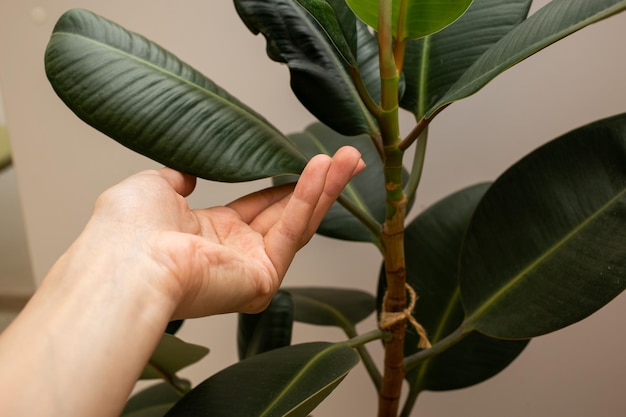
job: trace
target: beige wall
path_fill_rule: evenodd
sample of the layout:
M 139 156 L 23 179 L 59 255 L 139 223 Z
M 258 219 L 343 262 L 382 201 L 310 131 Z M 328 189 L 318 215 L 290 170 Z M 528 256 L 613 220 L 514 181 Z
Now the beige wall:
M 94 198 L 105 188 L 133 172 L 156 164 L 134 154 L 81 123 L 54 95 L 43 73 L 43 52 L 55 19 L 69 7 L 89 8 L 157 41 L 211 77 L 236 96 L 250 104 L 287 133 L 298 130 L 313 120 L 290 95 L 286 70 L 266 59 L 263 39 L 252 36 L 238 20 L 230 1 L 197 1 L 129 0 L 125 1 L 61 0 L 36 2 L 32 0 L 3 0 L 0 6 L 0 88 L 3 92 L 7 120 L 13 143 L 16 170 L 35 280 L 39 280 L 78 233 L 89 215 Z M 451 107 L 432 126 L 432 141 L 417 210 L 465 185 L 478 181 L 493 179 L 507 166 L 538 145 L 576 126 L 626 110 L 626 58 L 621 44 L 626 31 L 626 14 L 581 32 L 503 75 L 474 97 Z M 525 353 L 504 373 L 477 387 L 452 393 L 424 394 L 419 403 L 422 416 L 506 416 L 553 415 L 618 417 L 626 414 L 622 382 L 626 364 L 622 356 L 626 341 L 622 318 L 626 312 L 626 298 L 621 297 L 591 318 L 564 331 L 534 340 Z M 371 290 L 376 279 L 379 260 L 376 251 L 367 246 L 316 238 L 297 258 L 287 278 L 287 284 L 351 285 Z M 212 352 L 206 360 L 186 373 L 195 381 L 235 360 L 233 315 L 197 320 L 186 325 L 181 334 L 182 338 L 211 346 Z M 375 396 L 359 368 L 315 415 L 374 415 Z M 203 182 L 190 202 L 196 206 L 218 205 L 265 183 L 230 186 Z M 296 339 L 339 338 L 340 334 L 305 326 L 297 328 Z M 347 409 L 342 403 L 349 395 L 355 400 Z

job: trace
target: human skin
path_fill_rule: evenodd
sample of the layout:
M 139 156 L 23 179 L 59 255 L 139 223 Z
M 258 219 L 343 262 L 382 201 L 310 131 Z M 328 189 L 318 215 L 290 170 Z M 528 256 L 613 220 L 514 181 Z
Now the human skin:
M 104 192 L 97 200 L 91 217 L 82 233 L 53 266 L 26 307 L 0 337 L 0 415 L 16 417 L 50 417 L 118 416 L 131 390 L 170 320 L 233 312 L 255 313 L 263 310 L 279 287 L 296 252 L 309 241 L 325 214 L 349 180 L 365 167 L 355 148 L 343 147 L 332 157 L 319 155 L 311 159 L 296 185 L 274 187 L 245 196 L 223 207 L 190 210 L 185 199 L 195 188 L 195 178 L 167 168 L 139 173 Z

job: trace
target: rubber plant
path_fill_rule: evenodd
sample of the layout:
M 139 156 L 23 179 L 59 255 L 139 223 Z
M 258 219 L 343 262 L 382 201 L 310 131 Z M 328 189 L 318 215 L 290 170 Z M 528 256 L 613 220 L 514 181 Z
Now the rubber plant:
M 321 234 L 343 240 L 369 242 L 381 251 L 382 271 L 372 271 L 372 293 L 346 288 L 283 288 L 263 314 L 239 317 L 238 348 L 241 360 L 193 388 L 174 374 L 207 352 L 167 333 L 143 376 L 166 381 L 133 397 L 124 413 L 129 416 L 307 416 L 340 382 L 361 359 L 379 393 L 379 416 L 408 416 L 423 390 L 450 390 L 474 385 L 500 372 L 520 354 L 531 338 L 561 329 L 588 316 L 622 292 L 626 284 L 626 115 L 616 115 L 575 129 L 529 153 L 492 183 L 471 185 L 438 202 L 408 222 L 405 217 L 420 182 L 430 123 L 451 104 L 475 93 L 501 73 L 544 48 L 585 27 L 626 9 L 626 0 L 553 0 L 529 17 L 530 0 L 234 0 L 236 10 L 251 32 L 266 37 L 268 58 L 289 67 L 293 93 L 320 122 L 288 136 L 221 87 L 151 41 L 89 11 L 71 9 L 58 20 L 45 53 L 46 73 L 56 93 L 78 117 L 125 146 L 161 163 L 209 180 L 235 182 L 271 177 L 277 182 L 295 180 L 310 156 L 349 144 L 360 149 L 369 167 L 348 186 L 317 231 Z M 293 321 L 344 328 L 347 337 L 342 343 L 314 342 L 290 346 Z M 400 137 L 398 112 L 411 112 L 416 126 L 406 137 Z M 376 310 L 380 326 L 358 335 L 355 325 Z M 378 369 L 368 351 L 369 342 L 384 343 L 383 369 Z M 415 156 L 403 169 L 405 151 L 411 149 Z M 408 394 L 401 398 L 402 381 L 408 381 Z

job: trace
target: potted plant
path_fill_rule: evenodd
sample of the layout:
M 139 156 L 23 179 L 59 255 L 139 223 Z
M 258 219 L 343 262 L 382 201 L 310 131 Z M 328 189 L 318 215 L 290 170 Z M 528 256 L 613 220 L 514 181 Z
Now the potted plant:
M 432 0 L 428 1 L 356 0 L 234 0 L 239 15 L 252 32 L 266 37 L 268 57 L 289 67 L 293 93 L 320 122 L 286 136 L 260 115 L 203 75 L 152 42 L 86 10 L 71 10 L 59 18 L 46 52 L 46 72 L 57 94 L 80 118 L 122 144 L 161 163 L 209 180 L 234 182 L 273 177 L 275 182 L 293 181 L 312 155 L 349 144 L 360 149 L 369 167 L 348 186 L 319 229 L 320 234 L 339 239 L 371 243 L 381 252 L 382 270 L 372 272 L 372 293 L 343 288 L 283 288 L 263 314 L 240 316 L 238 334 L 240 362 L 212 376 L 193 389 L 175 373 L 201 357 L 207 351 L 166 334 L 144 374 L 146 378 L 162 377 L 165 381 L 130 400 L 127 415 L 203 416 L 280 415 L 307 416 L 361 360 L 379 394 L 379 416 L 409 416 L 422 391 L 458 389 L 478 383 L 502 371 L 520 354 L 531 338 L 553 332 L 589 316 L 624 290 L 624 227 L 626 115 L 616 115 L 575 129 L 529 153 L 492 183 L 473 184 L 439 201 L 408 222 L 405 215 L 416 197 L 426 154 L 429 125 L 452 104 L 475 93 L 500 74 L 540 50 L 585 27 L 626 9 L 626 0 L 554 0 L 528 17 L 531 0 Z M 348 337 L 343 342 L 290 345 L 293 321 L 342 327 Z M 368 343 L 384 342 L 384 369 L 378 369 L 368 350 Z M 411 133 L 400 135 L 399 109 L 412 113 L 416 123 Z M 379 327 L 358 335 L 355 325 L 376 310 Z M 408 381 L 408 394 L 401 400 L 402 381 Z M 415 155 L 405 169 L 407 151 Z

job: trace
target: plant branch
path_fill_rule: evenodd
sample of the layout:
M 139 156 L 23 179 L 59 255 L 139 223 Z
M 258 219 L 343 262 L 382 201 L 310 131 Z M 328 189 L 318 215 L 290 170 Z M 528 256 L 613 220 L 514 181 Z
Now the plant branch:
M 413 201 L 416 195 L 419 184 L 421 180 L 424 165 L 428 136 L 428 127 L 422 131 L 422 132 L 418 139 L 413 162 L 409 179 L 405 187 L 405 193 L 407 196 L 408 201 Z
M 466 337 L 472 330 L 471 328 L 464 323 L 453 332 L 436 343 L 430 348 L 421 350 L 414 354 L 407 356 L 404 360 L 404 366 L 407 371 L 416 367 L 425 361 L 434 357 L 445 351 L 455 345 Z
M 149 362 L 149 366 L 160 376 L 162 380 L 171 386 L 181 397 L 185 395 L 190 391 L 191 387 L 190 383 L 187 380 L 180 378 L 175 374 L 171 374 L 167 372 L 163 369 L 152 362 Z
M 338 197 L 337 201 L 366 227 L 372 234 L 376 239 L 374 243 L 381 250 L 381 242 L 380 240 L 382 232 L 382 227 L 380 223 L 370 214 L 358 206 L 352 201 L 344 195 L 342 194 Z
M 402 140 L 398 146 L 403 151 L 407 150 L 420 136 L 434 118 L 437 115 L 449 105 L 448 103 L 447 105 L 443 106 L 435 112 L 428 118 L 421 118 L 416 125 L 408 135 Z
M 422 118 L 409 133 L 399 144 L 399 148 L 404 151 L 408 149 L 416 140 L 418 140 L 421 135 L 424 131 L 428 127 L 429 121 L 428 119 Z
M 381 110 L 378 104 L 374 101 L 364 83 L 360 74 L 359 69 L 351 66 L 349 66 L 349 72 L 358 93 L 369 112 L 376 118 L 380 115 Z
M 415 390 L 409 390 L 409 392 L 406 399 L 400 414 L 399 417 L 410 417 L 412 411 L 419 395 L 421 391 Z
M 369 332 L 358 336 L 353 326 L 352 329 L 343 328 L 350 339 L 347 341 L 348 345 L 356 349 L 360 356 L 364 366 L 370 377 L 377 391 L 380 390 L 382 382 L 382 376 L 372 357 L 367 349 L 364 345 L 367 343 L 377 340 L 383 339 L 384 340 L 390 336 L 390 334 L 378 329 Z
M 356 348 L 358 347 L 376 340 L 386 340 L 390 339 L 391 335 L 389 333 L 379 329 L 372 330 L 366 333 L 360 335 L 356 334 L 354 328 L 351 330 L 343 328 L 350 339 L 346 343 L 351 347 Z

